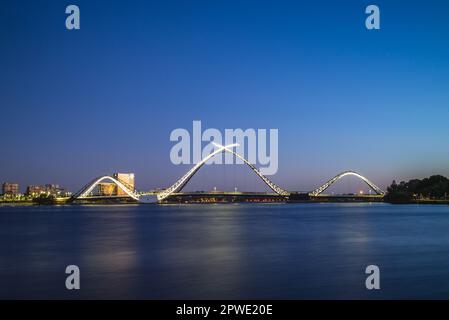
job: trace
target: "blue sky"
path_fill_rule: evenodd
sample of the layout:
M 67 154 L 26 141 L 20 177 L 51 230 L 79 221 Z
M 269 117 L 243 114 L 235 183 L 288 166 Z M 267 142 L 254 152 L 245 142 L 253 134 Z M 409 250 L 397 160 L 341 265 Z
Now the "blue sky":
M 22 184 L 58 183 L 75 190 L 97 175 L 119 171 L 136 172 L 139 189 L 167 186 L 191 167 L 171 165 L 169 134 L 175 128 L 191 128 L 193 120 L 201 120 L 204 128 L 279 128 L 279 172 L 271 179 L 290 190 L 308 190 L 341 171 L 349 169 L 357 170 L 382 186 L 398 180 L 438 173 L 449 175 L 449 4 L 445 1 L 91 1 L 3 1 L 0 10 L 0 132 L 2 139 L 0 162 L 0 181 L 16 181 Z M 222 189 L 237 185 L 249 189 L 261 187 L 245 168 L 232 168 L 209 167 L 192 181 L 191 188 L 202 189 L 218 184 Z M 76 3 L 81 9 L 81 31 L 65 30 L 65 6 Z M 365 6 L 377 4 L 381 11 L 381 30 L 369 31 L 365 28 Z

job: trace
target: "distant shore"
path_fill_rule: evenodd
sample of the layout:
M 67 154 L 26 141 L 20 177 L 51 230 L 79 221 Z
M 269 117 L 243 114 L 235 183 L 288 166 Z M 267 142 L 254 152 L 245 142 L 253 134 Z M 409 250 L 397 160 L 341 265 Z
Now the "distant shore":
M 272 203 L 285 204 L 296 204 L 301 203 L 308 204 L 331 203 L 370 203 L 374 202 L 379 203 L 386 203 L 394 205 L 414 204 L 429 205 L 449 205 L 449 200 L 440 200 L 426 199 L 403 201 L 384 201 L 380 200 L 372 201 L 343 201 L 340 199 L 325 199 L 321 200 L 295 201 L 261 202 L 239 201 L 212 201 L 208 202 L 196 201 L 165 201 L 159 204 L 227 204 L 237 203 L 260 204 L 268 204 Z M 65 200 L 47 201 L 19 200 L 0 201 L 0 205 L 34 206 L 43 205 L 67 205 L 72 204 L 76 205 L 83 204 L 88 205 L 92 204 L 99 205 L 113 205 L 136 204 L 141 204 L 136 201 L 88 201 L 81 203 L 68 203 L 66 198 Z

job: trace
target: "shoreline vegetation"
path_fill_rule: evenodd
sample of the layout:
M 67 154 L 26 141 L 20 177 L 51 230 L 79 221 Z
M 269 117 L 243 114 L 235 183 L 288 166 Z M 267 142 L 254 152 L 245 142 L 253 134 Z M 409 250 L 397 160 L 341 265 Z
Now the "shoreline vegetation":
M 415 203 L 422 204 L 449 204 L 449 179 L 441 175 L 434 175 L 427 178 L 421 179 L 414 179 L 407 181 L 409 182 L 402 181 L 398 184 L 394 179 L 391 185 L 387 188 L 387 192 L 383 200 L 388 203 L 399 204 Z
M 441 175 L 434 175 L 427 178 L 421 179 L 413 179 L 406 182 L 402 180 L 399 184 L 394 180 L 388 188 L 386 193 L 383 199 L 376 200 L 375 202 L 383 202 L 393 204 L 438 204 L 449 205 L 449 179 Z M 30 197 L 21 195 L 17 196 L 0 196 L 0 205 L 4 204 L 9 205 L 61 205 L 68 204 L 69 197 L 57 197 L 53 195 L 42 194 L 37 197 Z M 352 200 L 349 197 L 348 200 L 326 198 L 320 199 L 316 198 L 298 202 L 309 203 L 321 203 L 326 202 L 330 203 L 347 202 L 361 202 Z M 105 204 L 114 204 L 114 202 L 106 201 Z M 116 202 L 116 204 L 128 203 L 130 202 Z M 103 204 L 102 201 L 96 204 Z M 191 202 L 195 204 L 200 202 Z M 227 202 L 218 202 L 222 204 Z M 285 201 L 287 204 L 289 201 Z

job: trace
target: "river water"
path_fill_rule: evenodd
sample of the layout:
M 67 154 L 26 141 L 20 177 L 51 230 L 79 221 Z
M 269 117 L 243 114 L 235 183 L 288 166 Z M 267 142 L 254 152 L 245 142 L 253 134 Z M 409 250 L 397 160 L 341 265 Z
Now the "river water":
M 233 204 L 201 205 L 33 206 L 0 206 L 0 298 L 61 298 L 65 299 L 92 298 L 182 299 L 316 299 L 351 299 L 422 298 L 449 299 L 449 205 L 426 205 L 348 204 L 267 204 L 263 205 Z M 68 291 L 65 286 L 65 269 L 70 264 L 80 268 L 81 289 Z M 376 264 L 380 269 L 380 290 L 367 290 L 365 286 L 365 267 Z

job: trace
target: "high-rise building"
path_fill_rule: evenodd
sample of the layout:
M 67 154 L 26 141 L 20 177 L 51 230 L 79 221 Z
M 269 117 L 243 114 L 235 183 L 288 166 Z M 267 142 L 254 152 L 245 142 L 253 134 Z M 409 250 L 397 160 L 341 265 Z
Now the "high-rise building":
M 135 177 L 134 173 L 115 173 L 114 172 L 113 177 L 123 183 L 129 190 L 134 191 L 135 189 Z M 127 194 L 121 189 L 122 188 L 117 187 L 117 195 L 122 196 Z
M 99 195 L 102 196 L 112 196 L 117 195 L 117 186 L 113 183 L 101 183 L 98 185 L 99 189 Z
M 59 190 L 61 189 L 59 185 L 57 184 L 46 184 L 45 186 L 46 190 L 50 193 L 55 193 Z
M 65 189 L 56 184 L 48 184 L 44 185 L 29 185 L 27 188 L 26 194 L 30 196 L 38 196 L 42 194 L 48 194 L 58 196 L 63 196 L 68 194 L 68 191 Z
M 32 196 L 39 195 L 47 192 L 45 186 L 39 185 L 30 185 L 28 186 L 27 187 L 26 194 Z
M 6 195 L 15 195 L 19 194 L 19 184 L 15 183 L 10 183 L 6 182 L 2 184 L 2 193 Z

